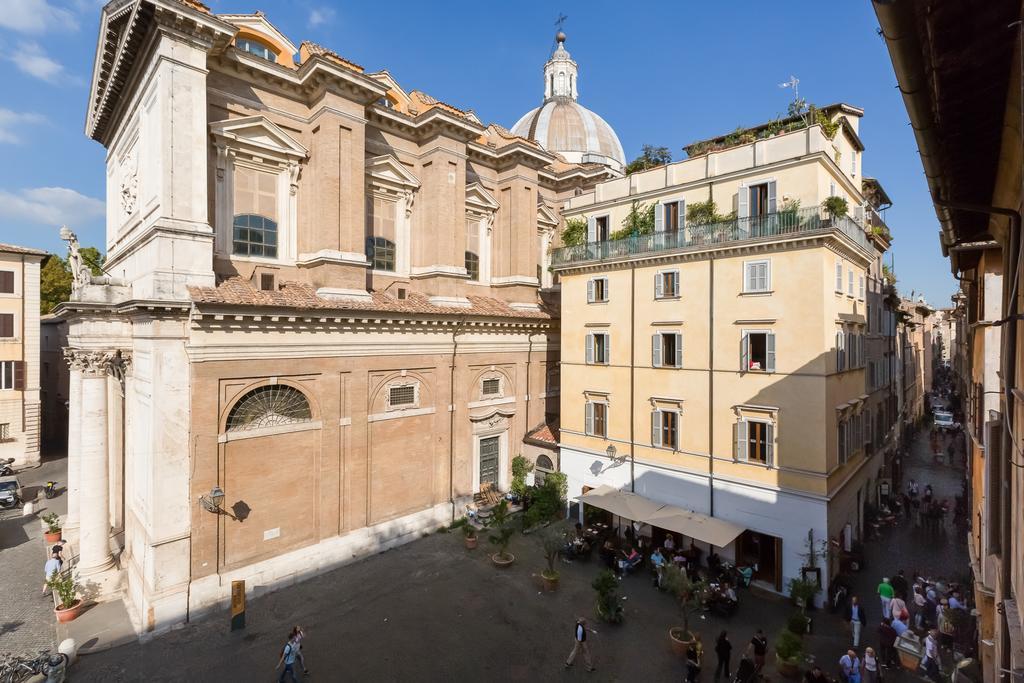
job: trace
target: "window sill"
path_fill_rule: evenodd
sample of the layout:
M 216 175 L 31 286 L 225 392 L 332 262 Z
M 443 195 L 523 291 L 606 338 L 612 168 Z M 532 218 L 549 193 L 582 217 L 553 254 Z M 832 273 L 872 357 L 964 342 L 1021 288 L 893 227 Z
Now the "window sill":
M 233 254 L 228 257 L 231 261 L 236 261 L 280 266 L 283 265 L 294 265 L 294 261 L 285 258 L 277 257 L 265 257 L 242 255 L 235 255 Z
M 588 433 L 584 432 L 584 436 L 596 438 L 607 439 L 607 435 L 605 434 Z
M 610 302 L 607 299 L 603 300 L 587 301 L 588 305 L 605 304 L 609 303 Z
M 778 371 L 776 370 L 746 369 L 748 370 L 740 370 L 741 375 L 747 374 L 770 375 L 774 374 Z
M 655 301 L 672 301 L 681 299 L 681 295 L 675 295 L 673 296 L 663 296 L 654 298 Z
M 757 461 L 735 459 L 737 460 L 732 461 L 737 464 L 748 465 L 759 467 L 767 470 L 776 469 L 775 465 L 772 463 L 765 463 Z
M 673 366 L 665 365 L 652 365 L 649 369 L 657 369 L 676 370 L 684 368 L 682 365 L 671 365 Z
M 673 453 L 677 453 L 681 452 L 676 448 L 671 446 L 655 445 L 653 444 L 649 447 L 656 450 L 667 451 Z
M 592 362 L 590 363 L 585 363 L 583 364 L 587 366 L 598 367 L 606 367 L 610 365 L 610 363 L 600 363 Z
M 752 297 L 761 296 L 769 296 L 773 294 L 775 290 L 768 290 L 746 291 L 740 292 L 740 296 L 748 296 Z

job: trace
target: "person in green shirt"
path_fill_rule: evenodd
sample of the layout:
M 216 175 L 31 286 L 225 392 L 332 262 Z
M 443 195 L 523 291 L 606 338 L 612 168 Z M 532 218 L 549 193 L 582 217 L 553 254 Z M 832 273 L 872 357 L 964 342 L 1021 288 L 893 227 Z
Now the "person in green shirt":
M 894 589 L 890 582 L 889 578 L 886 576 L 878 586 L 877 592 L 880 597 L 884 619 L 892 619 L 891 606 L 891 602 L 894 596 Z

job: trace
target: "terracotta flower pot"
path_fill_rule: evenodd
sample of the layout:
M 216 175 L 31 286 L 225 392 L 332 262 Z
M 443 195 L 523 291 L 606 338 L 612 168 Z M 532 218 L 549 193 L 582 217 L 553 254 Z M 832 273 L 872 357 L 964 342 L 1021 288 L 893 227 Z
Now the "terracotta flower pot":
M 83 604 L 82 600 L 76 600 L 70 607 L 64 608 L 59 607 L 54 609 L 55 614 L 58 622 L 64 623 L 72 621 L 80 614 Z
M 48 532 L 44 532 L 44 540 L 48 543 L 56 543 L 61 541 L 62 537 L 62 530 L 58 530 L 52 533 Z
M 499 568 L 506 568 L 514 562 L 515 556 L 510 553 L 506 553 L 503 557 L 499 552 L 491 555 L 492 563 Z
M 693 633 L 689 632 L 685 632 L 682 627 L 671 627 L 669 633 L 672 649 L 676 655 L 685 656 L 687 651 L 694 641 Z
M 787 660 L 783 659 L 776 654 L 776 669 L 780 676 L 793 679 L 799 677 L 800 673 L 800 668 L 798 662 L 793 660 Z
M 475 535 L 471 537 L 464 537 L 464 541 L 466 549 L 475 549 L 478 543 L 478 539 Z
M 549 574 L 547 570 L 543 570 L 541 574 L 544 590 L 548 592 L 554 592 L 558 587 L 560 578 L 558 572 L 553 572 L 553 574 Z

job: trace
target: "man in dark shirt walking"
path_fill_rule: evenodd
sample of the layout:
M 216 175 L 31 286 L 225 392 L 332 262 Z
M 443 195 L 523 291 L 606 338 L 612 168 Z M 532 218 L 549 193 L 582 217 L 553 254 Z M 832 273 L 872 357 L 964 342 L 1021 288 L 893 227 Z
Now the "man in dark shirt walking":
M 596 670 L 593 665 L 590 650 L 587 642 L 587 632 L 597 634 L 595 630 L 587 628 L 586 618 L 578 617 L 574 629 L 574 645 L 565 663 L 565 667 L 568 668 L 572 666 L 578 653 L 582 651 L 583 659 L 586 669 L 591 672 Z
M 747 649 L 749 653 L 752 649 L 756 673 L 761 672 L 765 664 L 766 655 L 768 643 L 761 629 L 758 628 Z

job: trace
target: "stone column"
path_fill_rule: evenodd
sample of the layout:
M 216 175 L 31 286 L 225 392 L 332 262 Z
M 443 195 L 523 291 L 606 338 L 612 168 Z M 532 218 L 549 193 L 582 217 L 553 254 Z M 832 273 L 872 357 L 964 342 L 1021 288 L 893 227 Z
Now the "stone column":
M 81 421 L 80 529 L 78 573 L 83 576 L 100 573 L 112 566 L 113 560 L 109 545 L 109 489 L 107 416 L 107 373 L 115 356 L 112 352 L 95 351 L 84 354 L 85 366 L 82 374 L 81 391 L 82 404 Z
M 80 455 L 81 433 L 81 404 L 82 370 L 81 352 L 69 347 L 64 349 L 64 357 L 70 367 L 69 382 L 67 456 L 67 515 L 63 525 L 64 531 L 76 531 L 79 526 L 80 481 L 81 463 Z

